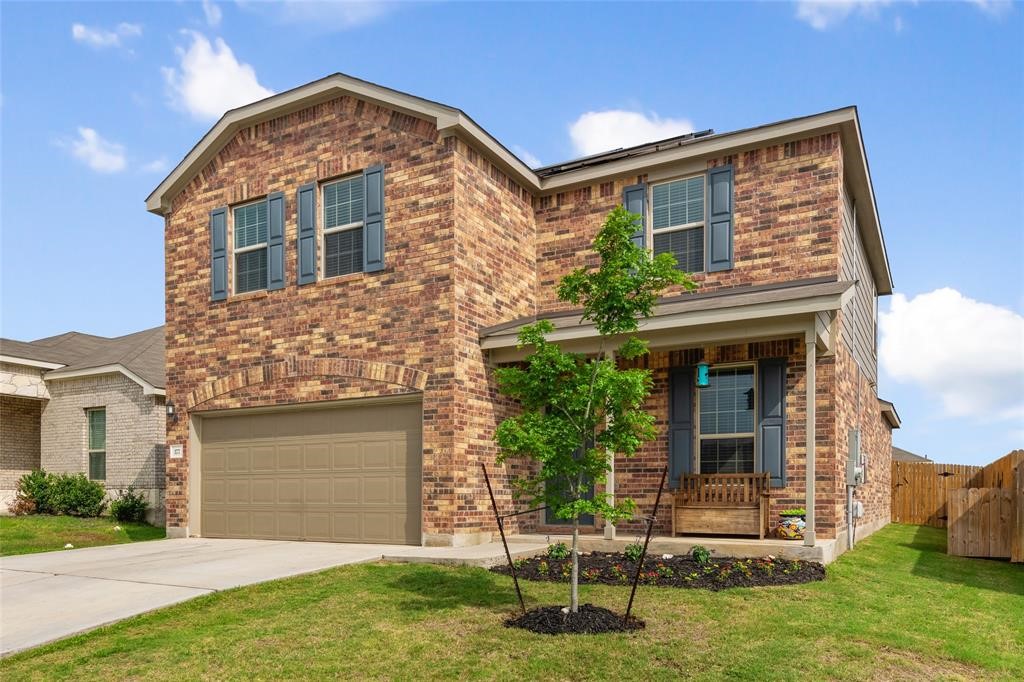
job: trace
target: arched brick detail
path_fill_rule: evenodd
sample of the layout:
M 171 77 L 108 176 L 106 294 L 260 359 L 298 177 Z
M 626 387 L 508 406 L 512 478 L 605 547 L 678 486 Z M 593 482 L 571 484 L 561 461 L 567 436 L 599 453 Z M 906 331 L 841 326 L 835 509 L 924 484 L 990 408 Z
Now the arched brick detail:
M 238 371 L 227 376 L 206 383 L 190 393 L 187 401 L 189 410 L 216 397 L 250 386 L 292 377 L 331 377 L 364 379 L 399 385 L 420 391 L 424 390 L 428 376 L 426 372 L 407 367 L 379 362 L 342 358 L 311 358 L 292 355 L 280 361 Z

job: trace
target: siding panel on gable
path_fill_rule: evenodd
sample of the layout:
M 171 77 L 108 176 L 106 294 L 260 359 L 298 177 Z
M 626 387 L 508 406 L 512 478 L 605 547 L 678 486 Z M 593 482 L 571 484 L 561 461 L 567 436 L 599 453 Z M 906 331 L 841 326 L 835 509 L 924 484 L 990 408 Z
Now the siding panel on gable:
M 863 242 L 855 225 L 855 214 L 850 195 L 844 188 L 842 192 L 840 271 L 840 280 L 856 281 L 854 293 L 843 308 L 840 329 L 841 340 L 850 350 L 858 366 L 872 382 L 877 381 L 876 304 L 877 288 L 871 275 Z

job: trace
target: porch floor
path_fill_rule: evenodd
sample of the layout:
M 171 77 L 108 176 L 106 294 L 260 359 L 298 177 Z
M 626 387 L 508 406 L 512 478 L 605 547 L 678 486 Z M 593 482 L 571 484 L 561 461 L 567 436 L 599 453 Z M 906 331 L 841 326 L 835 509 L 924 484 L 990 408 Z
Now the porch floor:
M 712 551 L 713 558 L 730 557 L 744 558 L 771 555 L 784 558 L 814 561 L 824 564 L 830 563 L 836 558 L 837 545 L 835 539 L 817 539 L 813 547 L 804 546 L 803 542 L 770 538 L 760 540 L 755 537 L 685 536 L 652 535 L 648 551 L 654 555 L 667 554 L 684 555 L 696 545 L 701 545 Z M 634 532 L 619 531 L 615 540 L 606 540 L 602 534 L 580 534 L 580 549 L 587 552 L 594 551 L 615 552 L 623 550 L 625 546 L 637 541 L 638 535 L 642 543 L 643 536 Z M 549 544 L 559 542 L 571 544 L 571 534 L 524 534 L 508 536 L 509 543 Z

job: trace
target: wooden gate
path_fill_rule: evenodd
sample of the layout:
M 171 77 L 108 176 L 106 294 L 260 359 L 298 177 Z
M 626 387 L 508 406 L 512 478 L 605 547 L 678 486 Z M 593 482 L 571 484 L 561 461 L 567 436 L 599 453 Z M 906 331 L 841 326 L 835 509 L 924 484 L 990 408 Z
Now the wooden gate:
M 999 488 L 961 488 L 950 492 L 948 500 L 948 521 L 947 552 L 952 555 L 973 557 L 1010 558 L 1012 534 L 1015 524 L 1015 508 L 1013 491 Z
M 892 498 L 891 513 L 893 522 L 942 528 L 947 527 L 947 499 L 950 491 L 971 486 L 976 475 L 981 471 L 981 467 L 965 465 L 952 465 L 927 462 L 905 462 L 893 461 L 892 466 Z

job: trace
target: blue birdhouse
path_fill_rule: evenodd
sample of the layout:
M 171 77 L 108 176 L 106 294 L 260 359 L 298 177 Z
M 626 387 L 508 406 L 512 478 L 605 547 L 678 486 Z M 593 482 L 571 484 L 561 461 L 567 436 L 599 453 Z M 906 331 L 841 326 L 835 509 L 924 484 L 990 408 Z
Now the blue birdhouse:
M 696 364 L 697 372 L 697 379 L 696 383 L 697 387 L 702 388 L 709 386 L 709 363 L 703 360 L 702 360 Z

